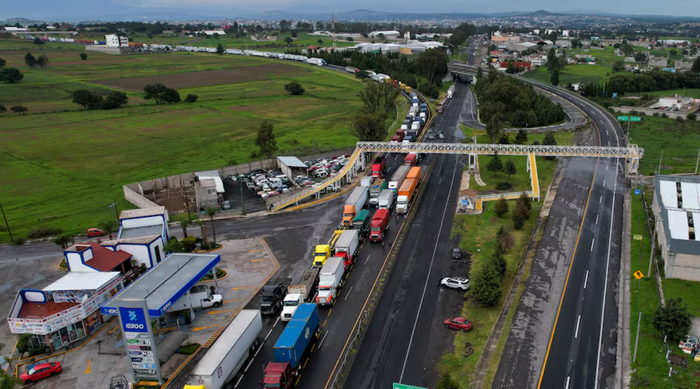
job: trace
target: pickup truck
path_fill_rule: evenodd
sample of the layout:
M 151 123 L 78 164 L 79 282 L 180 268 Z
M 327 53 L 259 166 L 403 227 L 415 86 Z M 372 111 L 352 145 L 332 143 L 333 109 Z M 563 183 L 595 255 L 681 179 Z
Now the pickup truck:
M 189 291 L 189 297 L 187 293 L 181 297 L 168 308 L 169 313 L 170 312 L 193 309 L 214 307 L 218 307 L 222 305 L 223 297 L 219 294 L 212 294 L 211 289 L 208 285 L 193 285 Z

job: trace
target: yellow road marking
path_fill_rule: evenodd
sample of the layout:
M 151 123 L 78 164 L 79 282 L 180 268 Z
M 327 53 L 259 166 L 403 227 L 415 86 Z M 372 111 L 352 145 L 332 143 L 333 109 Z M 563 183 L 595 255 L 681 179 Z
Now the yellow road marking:
M 303 368 L 305 369 L 307 364 L 309 360 L 308 356 L 304 363 Z
M 85 371 L 83 372 L 86 374 L 90 374 L 92 370 L 91 369 L 92 359 L 88 359 L 87 363 L 87 367 Z
M 199 327 L 192 328 L 192 331 L 199 331 L 205 329 L 217 327 L 221 326 L 217 324 L 218 325 L 211 325 L 207 326 Z
M 326 316 L 330 316 L 330 315 L 332 312 L 333 308 L 332 307 L 329 311 L 328 315 Z
M 327 322 L 327 319 L 325 319 L 323 325 L 324 328 Z
M 312 346 L 312 348 L 310 352 L 313 352 L 315 348 L 316 343 L 315 342 Z
M 259 252 L 263 252 L 265 250 L 261 249 L 251 249 L 253 250 L 249 250 L 249 253 Z
M 240 290 L 253 289 L 256 287 L 254 286 L 248 286 L 244 287 L 236 287 L 230 289 L 233 291 Z
M 251 262 L 256 262 L 267 261 L 271 260 L 268 258 L 261 258 L 257 259 L 251 260 Z
M 119 329 L 119 326 L 117 326 L 113 328 L 108 331 L 108 335 L 110 335 L 115 332 Z
M 299 374 L 295 382 L 295 386 L 298 386 L 299 381 L 301 377 L 301 374 Z
M 207 314 L 211 315 L 226 312 L 232 312 L 238 310 L 236 309 L 223 309 L 225 310 L 209 311 Z
M 239 302 L 244 300 L 242 299 L 234 299 L 232 300 L 224 300 L 223 303 Z

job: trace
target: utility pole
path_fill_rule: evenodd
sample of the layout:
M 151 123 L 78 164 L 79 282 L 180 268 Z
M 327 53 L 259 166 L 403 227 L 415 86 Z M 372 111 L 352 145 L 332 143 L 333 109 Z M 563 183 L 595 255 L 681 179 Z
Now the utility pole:
M 118 208 L 117 204 L 116 199 L 114 199 L 112 204 L 111 204 L 107 207 L 112 208 L 112 206 L 115 210 L 116 220 L 117 225 L 119 225 L 119 217 Z
M 662 150 L 660 158 L 659 165 L 657 171 L 657 173 L 655 174 L 660 175 L 661 173 L 661 166 L 663 154 L 663 150 Z
M 14 242 L 13 237 L 8 223 L 5 215 L 4 210 L 1 203 L 0 204 L 0 210 L 3 216 L 4 221 L 8 232 L 10 237 L 11 242 L 15 243 Z
M 698 160 L 697 158 L 696 165 L 695 173 L 697 176 L 698 172 L 698 166 L 700 163 L 700 148 L 698 154 Z
M 240 184 L 239 183 L 240 193 L 241 208 L 242 210 L 241 212 L 244 216 L 245 214 L 245 209 L 243 191 L 243 181 L 241 180 L 239 180 Z

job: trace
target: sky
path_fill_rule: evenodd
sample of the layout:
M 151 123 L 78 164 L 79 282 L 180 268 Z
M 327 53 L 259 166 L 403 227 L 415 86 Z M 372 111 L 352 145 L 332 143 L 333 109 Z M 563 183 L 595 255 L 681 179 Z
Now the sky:
M 415 0 L 356 0 L 350 1 L 330 0 L 146 0 L 30 0 L 26 1 L 6 1 L 0 12 L 0 20 L 14 17 L 37 18 L 71 18 L 87 15 L 114 15 L 138 13 L 148 16 L 149 12 L 164 12 L 233 17 L 243 13 L 288 10 L 307 12 L 350 11 L 362 8 L 378 11 L 417 13 L 425 12 L 427 2 Z M 488 2 L 481 0 L 442 0 L 437 3 L 430 3 L 430 12 L 486 13 L 520 11 L 528 12 L 542 9 L 552 12 L 583 10 L 625 14 L 694 16 L 700 17 L 700 7 L 697 0 L 666 0 L 660 9 L 658 0 L 588 0 L 584 2 L 569 0 L 502 0 L 498 2 Z

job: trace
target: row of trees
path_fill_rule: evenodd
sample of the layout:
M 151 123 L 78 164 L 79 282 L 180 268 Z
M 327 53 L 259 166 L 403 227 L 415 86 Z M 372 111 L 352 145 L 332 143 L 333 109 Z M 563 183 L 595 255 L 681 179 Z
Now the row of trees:
M 105 96 L 98 93 L 87 90 L 77 90 L 72 93 L 72 102 L 79 105 L 88 110 L 101 109 L 114 109 L 127 105 L 128 101 L 128 97 L 125 92 L 115 91 L 108 92 Z M 143 89 L 145 99 L 154 99 L 156 104 L 167 103 L 176 103 L 181 101 L 179 92 L 173 88 L 169 88 L 162 84 L 158 83 L 146 85 Z M 193 94 L 188 94 L 184 101 L 187 103 L 197 102 L 198 96 Z
M 385 83 L 380 83 L 369 81 L 365 83 L 365 89 L 357 93 L 363 104 L 358 110 L 354 118 L 352 119 L 351 128 L 353 135 L 363 141 L 380 141 L 385 139 L 388 133 L 388 129 L 386 121 L 390 114 L 395 111 L 396 98 L 399 96 L 399 90 Z
M 38 57 L 34 57 L 31 53 L 27 53 L 24 58 L 25 64 L 31 68 L 39 67 L 42 69 L 46 69 L 49 65 L 49 58 L 44 53 Z
M 498 138 L 497 131 L 489 131 L 489 127 L 496 129 L 507 123 L 514 127 L 535 127 L 553 124 L 565 120 L 565 113 L 562 108 L 543 95 L 536 93 L 532 86 L 523 83 L 515 78 L 499 73 L 495 69 L 491 69 L 485 78 L 477 76 L 477 84 L 475 89 L 480 103 L 479 110 L 481 121 L 487 123 L 487 131 L 494 143 Z
M 680 72 L 674 73 L 662 71 L 657 69 L 642 74 L 626 73 L 613 74 L 605 83 L 585 83 L 580 89 L 582 94 L 589 97 L 612 97 L 613 93 L 620 95 L 628 93 L 639 93 L 662 90 L 688 88 L 700 88 L 700 61 L 696 60 L 699 68 L 697 73 L 692 71 Z

